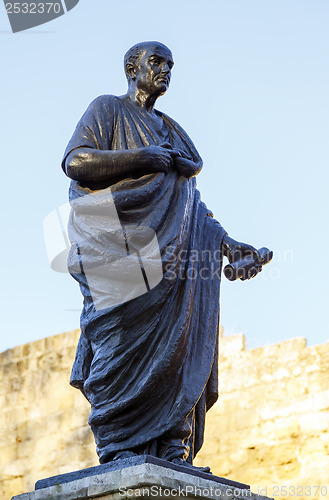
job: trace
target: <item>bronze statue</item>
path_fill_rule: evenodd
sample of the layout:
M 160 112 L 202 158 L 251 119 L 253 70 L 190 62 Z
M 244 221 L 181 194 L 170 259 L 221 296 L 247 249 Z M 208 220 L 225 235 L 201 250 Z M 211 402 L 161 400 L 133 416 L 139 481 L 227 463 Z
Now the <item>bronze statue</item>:
M 70 225 L 72 247 L 69 259 L 71 274 L 79 283 L 84 299 L 81 321 L 81 334 L 70 383 L 81 390 L 91 404 L 90 425 L 95 437 L 100 463 L 137 455 L 147 454 L 189 467 L 202 445 L 206 412 L 218 398 L 218 342 L 220 277 L 223 255 L 232 263 L 252 255 L 254 265 L 249 267 L 244 279 L 255 276 L 261 269 L 262 258 L 254 247 L 231 239 L 201 200 L 195 177 L 202 169 L 202 160 L 190 138 L 177 122 L 154 107 L 157 99 L 168 90 L 173 64 L 172 52 L 160 42 L 144 42 L 129 48 L 124 61 L 129 90 L 123 96 L 103 95 L 93 101 L 81 119 L 66 149 L 62 165 L 65 172 L 71 179 L 70 198 L 73 210 Z M 105 274 L 107 263 L 115 266 L 120 253 L 116 239 L 121 230 L 127 238 L 126 253 L 134 247 L 138 256 L 138 238 L 142 227 L 149 228 L 156 236 L 161 256 L 163 275 L 154 286 L 148 286 L 144 293 L 118 303 L 105 303 L 106 293 L 99 291 L 100 302 L 96 304 L 86 269 L 101 267 Z M 103 209 L 110 197 L 113 202 L 121 225 L 114 230 L 106 222 Z M 108 293 L 120 292 L 118 281 L 113 281 Z

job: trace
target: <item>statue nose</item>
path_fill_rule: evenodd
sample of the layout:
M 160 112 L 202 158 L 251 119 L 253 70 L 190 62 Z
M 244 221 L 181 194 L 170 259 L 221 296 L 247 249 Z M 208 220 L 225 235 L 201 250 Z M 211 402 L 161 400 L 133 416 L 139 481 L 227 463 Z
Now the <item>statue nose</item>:
M 166 74 L 166 75 L 170 73 L 171 70 L 170 69 L 168 65 L 166 64 L 164 64 L 161 69 L 161 73 Z

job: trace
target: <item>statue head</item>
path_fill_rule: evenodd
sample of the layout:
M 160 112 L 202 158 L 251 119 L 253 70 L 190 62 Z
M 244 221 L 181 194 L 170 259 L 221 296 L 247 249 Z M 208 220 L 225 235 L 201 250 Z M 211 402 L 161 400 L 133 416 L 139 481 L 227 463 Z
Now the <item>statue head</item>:
M 139 89 L 152 94 L 163 95 L 169 86 L 171 75 L 171 70 L 174 64 L 172 54 L 168 47 L 159 42 L 153 41 L 139 43 L 130 48 L 124 56 L 124 67 L 129 87 L 138 87 Z

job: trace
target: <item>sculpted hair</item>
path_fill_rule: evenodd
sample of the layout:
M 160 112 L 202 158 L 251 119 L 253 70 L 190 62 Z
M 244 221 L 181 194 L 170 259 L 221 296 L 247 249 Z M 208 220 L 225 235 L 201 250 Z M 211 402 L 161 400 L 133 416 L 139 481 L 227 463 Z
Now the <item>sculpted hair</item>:
M 124 68 L 126 76 L 128 81 L 130 80 L 130 76 L 128 74 L 127 69 L 127 65 L 129 64 L 136 65 L 141 55 L 143 50 L 143 46 L 139 43 L 130 48 L 126 53 L 124 57 Z

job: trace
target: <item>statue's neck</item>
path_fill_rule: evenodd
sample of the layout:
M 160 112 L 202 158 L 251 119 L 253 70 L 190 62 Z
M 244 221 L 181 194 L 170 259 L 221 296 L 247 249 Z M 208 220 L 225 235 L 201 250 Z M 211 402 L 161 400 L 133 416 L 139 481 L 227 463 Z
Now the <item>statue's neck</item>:
M 154 110 L 155 102 L 159 96 L 151 95 L 147 93 L 142 90 L 130 85 L 126 94 L 126 96 L 130 101 L 134 103 L 143 110 L 151 114 L 155 114 Z

